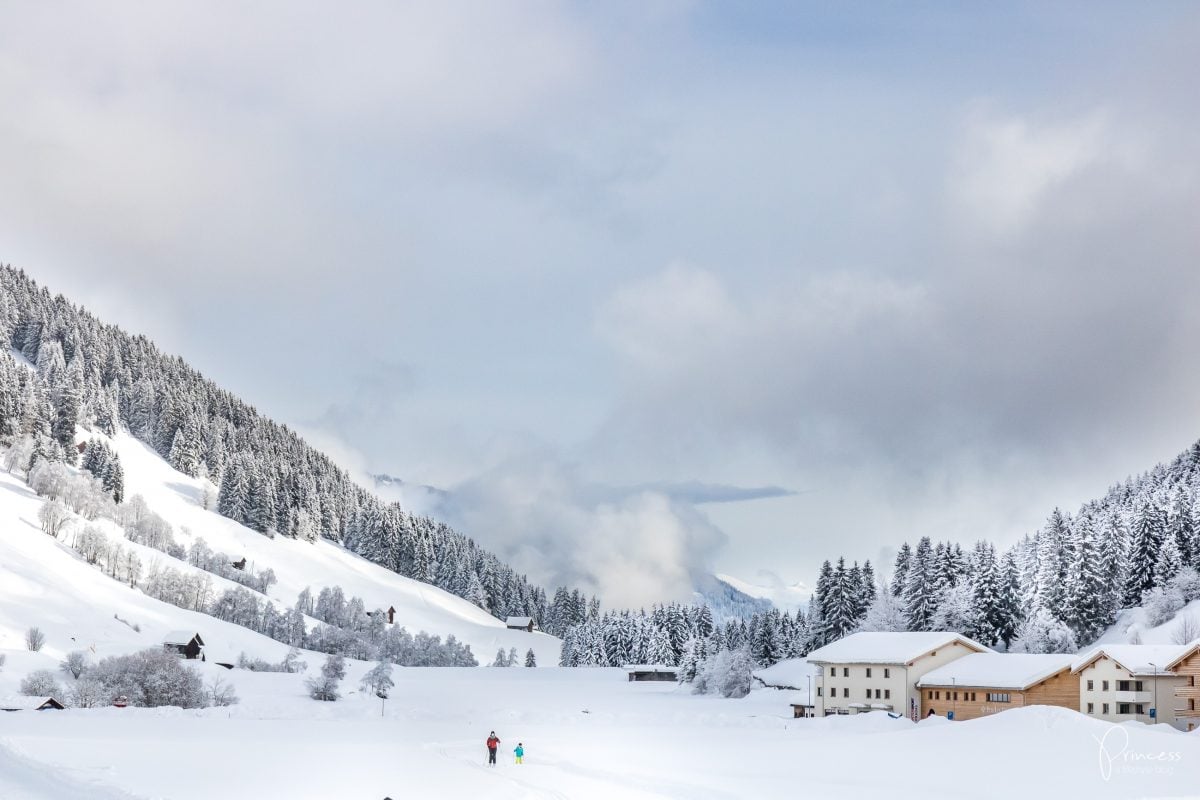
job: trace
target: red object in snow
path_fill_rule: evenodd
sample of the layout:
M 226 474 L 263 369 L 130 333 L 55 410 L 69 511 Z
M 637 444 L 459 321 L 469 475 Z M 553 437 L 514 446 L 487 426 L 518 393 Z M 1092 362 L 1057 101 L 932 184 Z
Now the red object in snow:
M 127 707 L 128 704 L 128 700 L 126 696 L 119 696 L 115 698 L 113 703 L 114 707 L 123 708 Z

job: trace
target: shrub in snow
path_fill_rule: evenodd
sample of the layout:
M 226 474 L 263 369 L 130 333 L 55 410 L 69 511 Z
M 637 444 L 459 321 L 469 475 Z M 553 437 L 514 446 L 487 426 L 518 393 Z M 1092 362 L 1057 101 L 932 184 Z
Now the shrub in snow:
M 536 660 L 536 656 L 531 647 L 527 652 L 525 657 L 525 661 L 524 665 L 528 668 L 532 668 L 537 666 Z
M 89 708 L 107 705 L 111 702 L 111 697 L 107 692 L 103 683 L 96 679 L 89 676 L 85 676 L 80 679 L 70 688 L 67 700 L 71 706 L 79 708 Z
M 62 688 L 52 671 L 43 669 L 31 673 L 20 682 L 20 693 L 29 696 L 53 696 L 57 698 L 63 695 Z
M 300 651 L 293 646 L 289 651 L 282 662 L 276 663 L 268 662 L 262 659 L 248 657 L 244 652 L 240 654 L 237 663 L 237 668 L 259 672 L 295 673 L 304 671 L 307 667 L 306 663 L 300 659 Z
M 45 643 L 45 635 L 37 626 L 28 628 L 25 637 L 25 642 L 28 650 L 36 652 L 41 650 Z
M 1011 652 L 1024 653 L 1077 653 L 1078 646 L 1073 633 L 1067 625 L 1054 617 L 1044 608 L 1040 608 L 1034 615 L 1021 624 L 1011 648 Z
M 333 654 L 328 657 L 321 669 L 321 673 L 318 678 L 306 680 L 306 685 L 312 699 L 324 701 L 336 701 L 339 697 L 338 689 L 340 682 L 345 676 L 345 669 L 344 658 L 339 654 Z
M 1177 612 L 1186 605 L 1182 595 L 1178 588 L 1171 586 L 1165 587 L 1156 587 L 1145 592 L 1142 599 L 1143 614 L 1147 624 L 1153 627 L 1163 624 L 1173 618 Z
M 6 660 L 6 654 L 0 654 L 0 669 L 2 669 L 5 664 Z
M 1169 587 L 1179 592 L 1186 604 L 1187 603 L 1200 598 L 1200 572 L 1190 567 L 1184 567 L 1168 583 Z
M 946 589 L 931 618 L 930 630 L 955 632 L 964 634 L 973 627 L 973 621 L 975 616 L 973 591 L 969 585 L 962 584 Z
M 65 658 L 59 665 L 61 670 L 75 679 L 79 679 L 88 667 L 89 663 L 88 655 L 83 651 L 78 650 L 69 652 Z
M 185 708 L 199 708 L 207 705 L 209 699 L 198 673 L 184 666 L 179 656 L 158 649 L 148 649 L 134 654 L 105 658 L 88 670 L 87 675 L 102 684 L 109 697 L 126 696 L 130 705 L 141 707 L 174 706 Z
M 1181 617 L 1172 632 L 1172 643 L 1179 645 L 1187 645 L 1200 638 L 1200 618 L 1194 615 L 1186 615 Z
M 503 647 L 499 648 L 495 657 L 491 665 L 493 667 L 506 667 L 510 666 L 507 655 Z
M 750 693 L 752 664 L 748 651 L 742 648 L 732 650 L 722 649 L 713 656 L 705 660 L 698 670 L 693 690 L 694 693 L 718 694 L 726 698 L 741 698 Z
M 236 694 L 235 689 L 231 684 L 219 677 L 214 677 L 207 689 L 207 699 L 210 706 L 224 707 L 238 703 L 239 699 Z
M 368 690 L 375 694 L 386 693 L 394 684 L 391 676 L 392 664 L 386 660 L 381 660 L 369 671 L 363 677 L 359 687 L 364 691 Z

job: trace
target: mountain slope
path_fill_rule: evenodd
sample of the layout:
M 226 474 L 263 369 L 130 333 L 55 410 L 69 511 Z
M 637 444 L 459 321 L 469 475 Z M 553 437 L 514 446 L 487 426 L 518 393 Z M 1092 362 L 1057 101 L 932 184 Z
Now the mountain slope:
M 289 648 L 247 629 L 155 600 L 107 576 L 40 530 L 37 513 L 42 501 L 14 476 L 0 474 L 0 649 L 10 652 L 8 668 L 1 679 L 42 667 L 54 668 L 63 652 L 95 646 L 97 657 L 160 645 L 163 633 L 176 629 L 200 630 L 212 653 L 232 659 L 240 652 L 278 662 Z M 444 637 L 452 634 L 472 648 L 481 663 L 488 664 L 498 648 L 533 649 L 541 665 L 557 664 L 560 641 L 546 634 L 507 630 L 502 622 L 481 609 L 440 589 L 397 575 L 325 540 L 311 543 L 280 537 L 271 539 L 200 507 L 201 482 L 175 471 L 148 448 L 128 435 L 120 434 L 110 440 L 126 468 L 126 495 L 142 494 L 151 509 L 171 522 L 180 543 L 186 546 L 201 536 L 213 549 L 246 558 L 249 567 L 274 570 L 278 581 L 266 594 L 283 606 L 293 606 L 301 589 L 340 586 L 348 597 L 361 596 L 368 609 L 396 607 L 396 624 Z M 24 631 L 33 624 L 43 628 L 49 641 L 41 654 L 22 653 Z M 145 564 L 157 560 L 182 571 L 194 569 L 159 552 L 124 541 L 126 548 L 138 549 Z M 114 618 L 115 614 L 142 628 L 140 633 Z M 213 579 L 219 590 L 227 581 Z M 16 685 L 0 688 L 12 692 Z

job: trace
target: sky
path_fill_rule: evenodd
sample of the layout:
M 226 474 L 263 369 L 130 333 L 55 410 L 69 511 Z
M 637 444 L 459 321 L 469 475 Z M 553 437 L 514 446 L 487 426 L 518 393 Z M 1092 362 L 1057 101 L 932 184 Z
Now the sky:
M 386 495 L 447 520 L 548 586 L 569 580 L 620 606 L 687 597 L 695 575 L 715 571 L 767 586 L 811 585 L 823 559 L 889 561 L 900 542 L 922 537 L 1008 544 L 1037 528 L 1056 505 L 1068 509 L 1189 446 L 1200 434 L 1200 314 L 1200 94 L 1200 9 L 1190 3 L 416 3 L 264 1 L 90 6 L 0 3 L 0 257 L 112 322 L 152 338 L 362 475 L 399 476 Z

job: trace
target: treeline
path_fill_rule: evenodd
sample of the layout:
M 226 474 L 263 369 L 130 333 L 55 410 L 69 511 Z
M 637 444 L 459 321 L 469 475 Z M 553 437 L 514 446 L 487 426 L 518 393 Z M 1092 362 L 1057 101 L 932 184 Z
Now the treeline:
M 548 609 L 545 592 L 467 537 L 430 518 L 407 513 L 397 504 L 386 504 L 356 484 L 326 456 L 311 447 L 286 426 L 276 424 L 175 357 L 163 354 L 145 336 L 132 336 L 39 286 L 18 269 L 0 267 L 0 340 L 9 343 L 34 369 L 0 350 L 0 442 L 28 441 L 21 468 L 29 469 L 40 460 L 77 464 L 74 433 L 78 424 L 111 435 L 124 428 L 184 473 L 211 481 L 217 488 L 219 513 L 264 533 L 311 540 L 324 536 L 393 571 L 441 587 L 500 617 L 519 615 L 545 619 Z M 110 468 L 88 467 L 119 496 L 116 463 Z
M 989 645 L 1031 652 L 1070 652 L 1095 640 L 1125 607 L 1144 606 L 1147 624 L 1163 624 L 1200 593 L 1200 442 L 1170 462 L 1111 488 L 1103 498 L 1084 504 L 1074 515 L 1055 509 L 1042 527 L 999 555 L 991 543 L 980 541 L 968 552 L 949 542 L 933 544 L 928 537 L 899 548 L 889 586 L 868 604 L 840 558 L 837 567 L 824 563 L 811 607 L 814 645 L 834 640 L 854 630 L 956 630 Z

